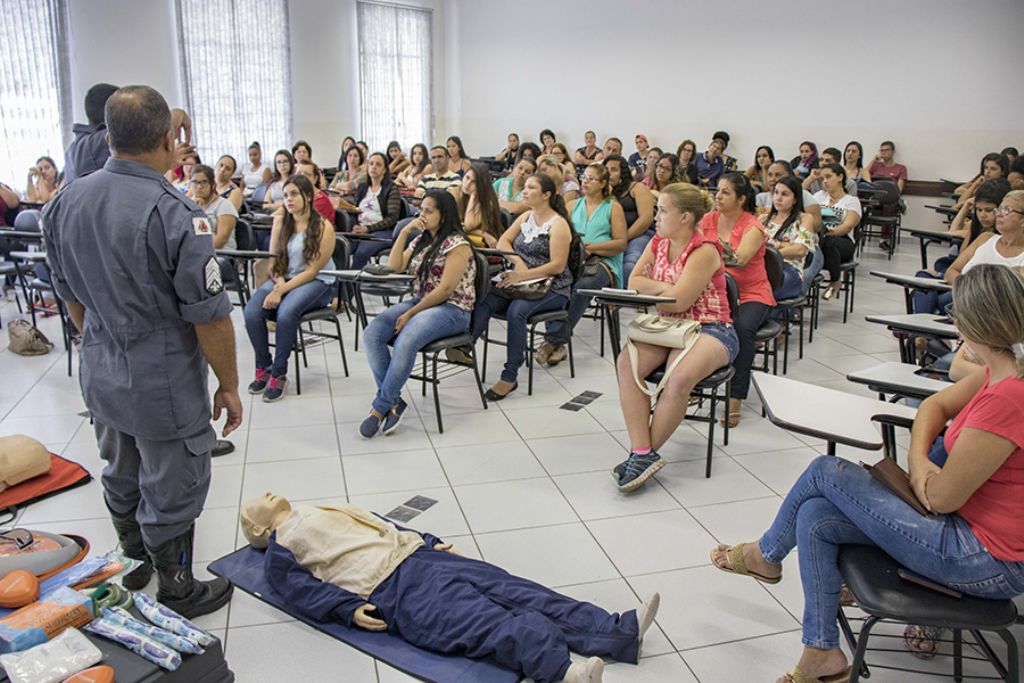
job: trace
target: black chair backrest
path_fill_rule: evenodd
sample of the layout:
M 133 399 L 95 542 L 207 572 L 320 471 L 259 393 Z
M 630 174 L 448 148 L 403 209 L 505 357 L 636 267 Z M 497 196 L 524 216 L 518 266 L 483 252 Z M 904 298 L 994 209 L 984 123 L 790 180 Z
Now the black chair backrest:
M 476 266 L 475 280 L 476 298 L 474 308 L 470 317 L 474 319 L 480 309 L 480 303 L 489 293 L 491 282 L 491 274 L 487 257 L 474 249 L 473 255 Z
M 574 264 L 571 256 L 568 260 L 568 264 L 571 269 L 572 281 L 574 285 L 583 275 L 585 271 L 586 261 L 587 258 L 585 249 L 581 235 L 577 240 L 578 258 Z
M 351 261 L 351 243 L 344 235 L 335 235 L 336 244 L 333 256 L 336 269 L 343 270 L 349 269 Z
M 730 312 L 730 316 L 735 323 L 739 313 L 739 288 L 737 283 L 729 273 L 725 273 L 726 283 L 726 289 Z
M 235 230 L 235 236 L 237 248 L 241 250 L 255 250 L 259 247 L 254 230 L 250 221 L 243 217 L 239 217 L 236 223 Z
M 401 200 L 401 204 L 399 213 L 398 220 L 416 216 L 417 215 L 417 211 L 408 198 L 403 197 Z
M 900 197 L 898 186 L 895 182 L 887 179 L 878 179 L 873 182 L 877 190 L 882 191 L 875 197 L 883 207 L 898 204 Z
M 784 279 L 784 260 L 781 254 L 775 247 L 768 245 L 765 250 L 765 267 L 768 279 L 772 289 L 775 290 L 782 286 Z
M 500 208 L 501 221 L 504 229 L 508 229 L 513 222 L 512 214 L 505 208 Z

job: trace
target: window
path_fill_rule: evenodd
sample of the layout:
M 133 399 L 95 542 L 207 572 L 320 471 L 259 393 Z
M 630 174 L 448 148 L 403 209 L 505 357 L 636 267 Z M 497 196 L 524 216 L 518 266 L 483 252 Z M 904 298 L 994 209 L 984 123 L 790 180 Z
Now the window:
M 41 155 L 52 156 L 59 168 L 63 168 L 63 152 L 65 137 L 70 131 L 69 81 L 67 67 L 67 18 L 65 0 L 4 0 L 0 36 L 3 57 L 0 61 L 0 167 L 0 180 L 21 193 L 25 188 L 27 171 Z
M 290 147 L 292 121 L 288 11 L 286 0 L 177 0 L 177 18 L 183 87 L 187 109 L 193 121 L 193 140 L 203 162 L 212 166 L 220 155 L 231 154 L 241 164 L 245 163 L 247 146 L 254 141 L 260 141 L 265 161 L 271 158 L 276 149 Z
M 432 40 L 431 31 L 432 13 L 428 10 L 359 0 L 357 7 L 360 71 L 361 122 L 362 136 L 372 150 L 383 150 L 391 139 L 397 139 L 406 151 L 418 141 L 430 144 L 432 133 Z

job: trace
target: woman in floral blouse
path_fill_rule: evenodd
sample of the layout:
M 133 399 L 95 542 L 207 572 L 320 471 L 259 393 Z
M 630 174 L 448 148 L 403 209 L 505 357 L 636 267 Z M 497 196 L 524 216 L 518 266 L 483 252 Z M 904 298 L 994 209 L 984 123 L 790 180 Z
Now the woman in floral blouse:
M 378 388 L 369 416 L 360 424 L 359 432 L 365 438 L 371 438 L 381 431 L 388 434 L 397 427 L 407 407 L 400 394 L 412 371 L 418 352 L 435 340 L 468 332 L 476 297 L 475 284 L 476 265 L 472 248 L 461 228 L 457 206 L 453 195 L 443 191 L 430 191 L 424 197 L 418 217 L 403 228 L 394 242 L 387 264 L 397 272 L 406 272 L 413 276 L 412 297 L 387 309 L 375 317 L 365 330 L 364 343 L 369 364 Z
M 813 232 L 811 215 L 803 212 L 803 192 L 799 181 L 793 176 L 780 178 L 773 191 L 771 211 L 761 219 L 769 234 L 769 244 L 780 252 L 784 260 L 784 282 L 774 293 L 776 300 L 787 299 L 799 296 L 802 290 L 807 256 L 817 250 L 817 235 Z

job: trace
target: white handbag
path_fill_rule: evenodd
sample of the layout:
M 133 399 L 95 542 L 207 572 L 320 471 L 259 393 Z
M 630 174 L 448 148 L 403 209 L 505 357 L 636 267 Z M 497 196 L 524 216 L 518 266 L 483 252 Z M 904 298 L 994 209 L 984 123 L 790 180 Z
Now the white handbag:
M 655 398 L 661 393 L 675 368 L 696 342 L 701 332 L 701 324 L 694 320 L 669 318 L 654 314 L 640 314 L 628 325 L 626 333 L 627 340 L 626 344 L 630 357 L 634 381 L 639 388 L 650 397 Z M 638 362 L 638 355 L 635 342 L 682 350 L 666 368 L 662 379 L 653 390 L 648 388 L 643 378 L 639 377 L 637 372 Z

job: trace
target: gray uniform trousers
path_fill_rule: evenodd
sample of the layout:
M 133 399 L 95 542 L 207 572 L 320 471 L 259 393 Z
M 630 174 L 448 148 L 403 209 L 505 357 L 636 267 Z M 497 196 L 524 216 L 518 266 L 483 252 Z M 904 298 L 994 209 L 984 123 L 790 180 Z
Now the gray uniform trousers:
M 115 513 L 128 514 L 134 509 L 147 547 L 153 549 L 187 531 L 202 512 L 210 484 L 212 450 L 216 441 L 216 434 L 210 425 L 195 435 L 181 439 L 164 441 L 138 438 L 96 421 L 94 425 L 101 457 L 106 463 L 101 479 L 107 504 Z

